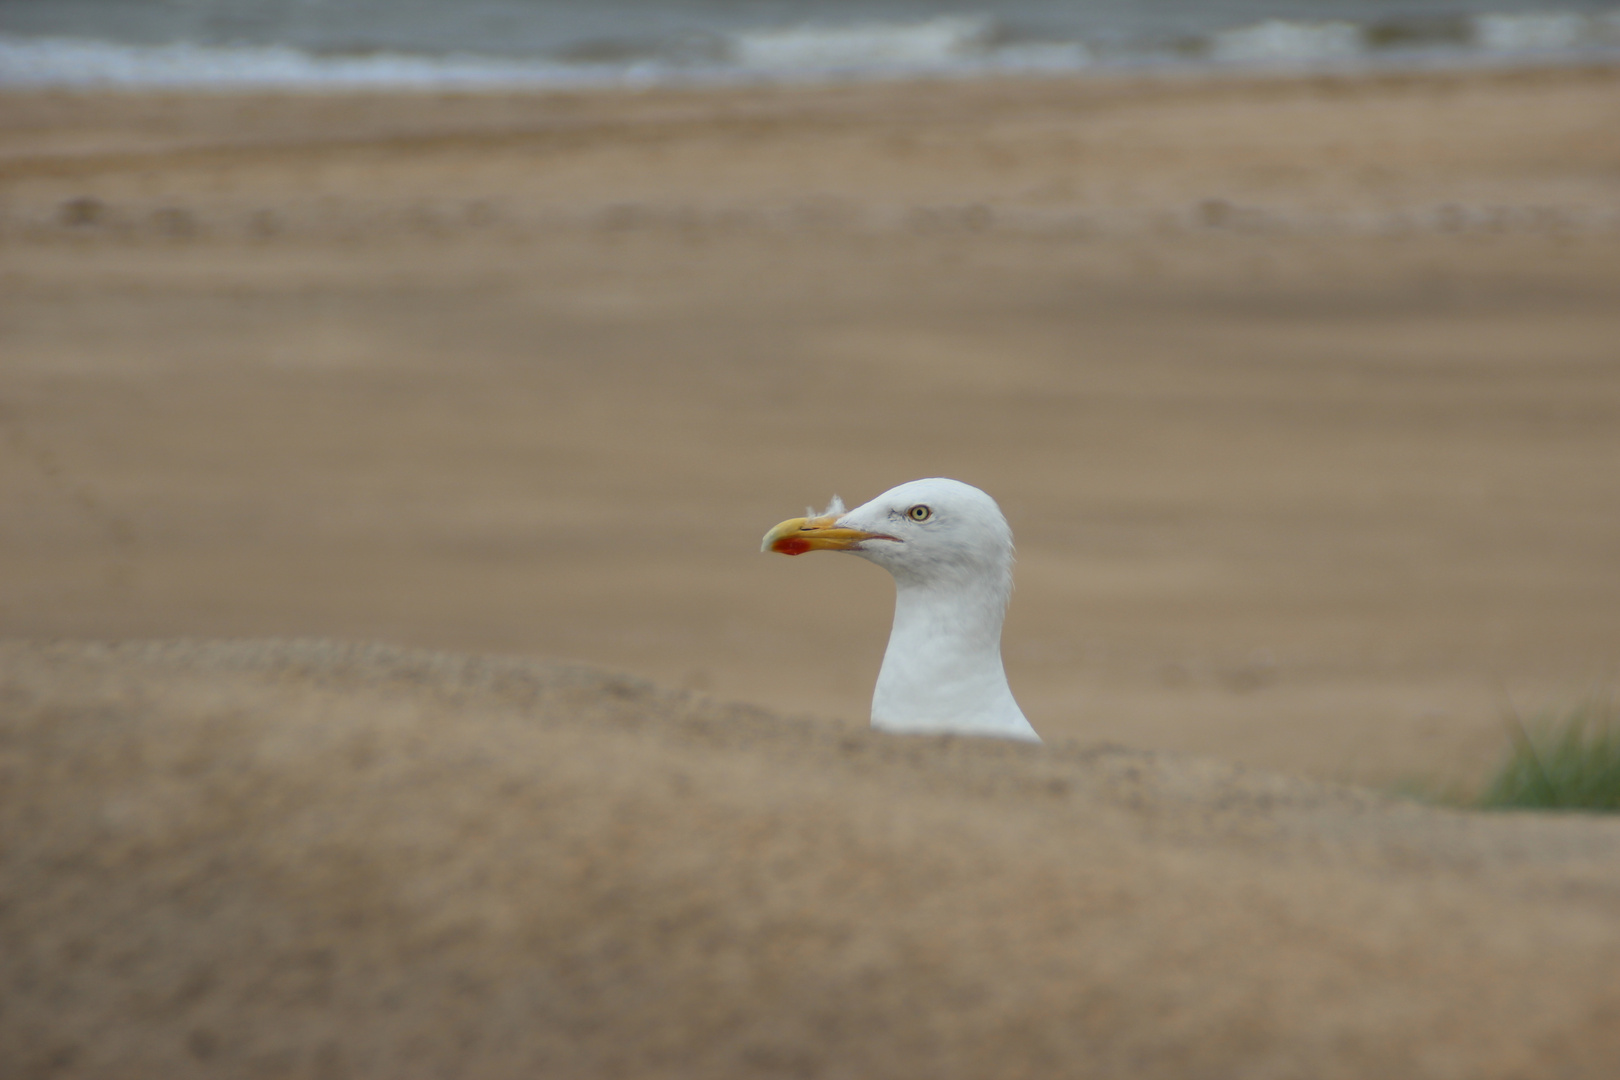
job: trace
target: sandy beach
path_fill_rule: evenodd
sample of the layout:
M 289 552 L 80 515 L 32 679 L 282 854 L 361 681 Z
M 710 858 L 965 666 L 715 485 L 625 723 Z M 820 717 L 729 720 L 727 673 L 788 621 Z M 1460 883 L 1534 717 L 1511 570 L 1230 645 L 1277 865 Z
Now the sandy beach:
M 0 628 L 9 637 L 321 636 L 578 660 L 784 711 L 861 718 L 887 631 L 889 582 L 854 559 L 767 559 L 753 550 L 766 527 L 836 493 L 858 501 L 914 476 L 951 475 L 989 489 L 1012 519 L 1021 558 L 1005 647 L 1012 685 L 1050 737 L 1189 751 L 1337 780 L 1473 784 L 1503 748 L 1502 714 L 1567 699 L 1612 676 L 1620 649 L 1620 192 L 1620 75 L 1578 70 L 1367 78 L 978 83 L 568 96 L 12 96 L 0 112 L 6 518 Z
M 7 1021 L 16 1076 L 652 1076 L 1589 1077 L 1612 1075 L 1620 930 L 1614 822 L 1463 814 L 1389 802 L 1377 790 L 1473 791 L 1508 747 L 1503 719 L 1615 685 L 1620 624 L 1620 70 L 1567 69 L 1348 76 L 1034 80 L 517 95 L 6 94 L 0 106 L 0 637 L 69 644 L 6 647 L 1 685 L 22 719 L 9 768 L 10 941 L 33 943 L 9 991 L 44 1038 Z M 786 516 L 932 474 L 974 482 L 1001 501 L 1018 539 L 1017 587 L 1003 642 L 1010 681 L 1048 751 L 885 740 L 862 731 L 893 599 L 883 572 L 856 559 L 759 555 L 759 535 Z M 567 693 L 491 691 L 482 663 Z M 223 645 L 265 638 L 387 643 L 355 660 L 346 646 Z M 124 951 L 85 944 L 122 918 L 141 928 Z M 445 819 L 398 821 L 416 784 Z M 552 984 L 516 981 L 505 955 L 547 968 Z M 524 1032 L 533 1001 L 574 1002 Z M 100 651 L 72 641 L 192 641 Z M 23 916 L 61 910 L 50 934 Z

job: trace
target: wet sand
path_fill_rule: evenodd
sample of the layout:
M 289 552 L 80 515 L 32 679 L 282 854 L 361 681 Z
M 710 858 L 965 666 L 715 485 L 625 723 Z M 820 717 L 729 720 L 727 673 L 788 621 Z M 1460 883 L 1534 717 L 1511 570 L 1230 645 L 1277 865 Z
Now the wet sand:
M 1349 78 L 983 83 L 552 96 L 5 96 L 0 110 L 0 636 L 70 643 L 0 648 L 4 976 L 0 1045 L 9 1076 L 1608 1077 L 1617 1058 L 1615 822 L 1430 810 L 1331 782 L 1470 790 L 1506 748 L 1502 717 L 1614 682 L 1620 626 L 1620 72 L 1569 70 Z M 852 502 L 926 474 L 972 481 L 1002 501 L 1020 543 L 1006 667 L 1047 749 L 871 736 L 863 725 L 892 601 L 883 573 L 855 559 L 758 555 L 763 530 L 836 492 Z M 451 654 L 338 644 L 223 644 L 270 637 L 389 643 Z M 71 641 L 167 638 L 192 643 L 100 649 Z
M 1212 81 L 992 83 L 558 96 L 10 96 L 0 111 L 0 247 L 4 522 L 0 632 L 13 637 L 325 636 L 579 660 L 786 711 L 861 718 L 887 631 L 889 582 L 855 559 L 765 559 L 753 550 L 765 527 L 835 493 L 857 501 L 918 475 L 952 475 L 991 490 L 1012 518 L 1022 557 L 1005 647 L 1014 690 L 1049 737 L 1189 751 L 1337 780 L 1471 786 L 1503 750 L 1502 714 L 1568 698 L 1613 675 L 1620 650 L 1620 146 L 1620 75 L 1580 71 Z

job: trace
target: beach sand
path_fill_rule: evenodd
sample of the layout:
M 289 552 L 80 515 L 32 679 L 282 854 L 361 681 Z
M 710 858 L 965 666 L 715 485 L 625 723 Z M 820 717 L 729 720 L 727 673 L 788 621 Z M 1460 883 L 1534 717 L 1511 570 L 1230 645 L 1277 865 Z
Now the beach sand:
M 8 1076 L 1609 1076 L 1618 1058 L 1616 823 L 1431 811 L 1337 784 L 1472 791 L 1508 747 L 1504 719 L 1614 684 L 1620 627 L 1620 71 L 1577 69 L 1395 75 L 999 81 L 541 95 L 4 95 L 0 107 L 0 638 L 192 641 L 188 646 L 7 646 L 6 911 Z M 883 572 L 856 559 L 759 555 L 763 531 L 838 492 L 851 503 L 921 475 L 951 475 L 991 491 L 1012 520 L 1021 559 L 1004 643 L 1010 682 L 1049 749 L 879 738 L 862 730 L 893 597 Z M 347 645 L 223 644 L 266 637 L 385 643 L 450 655 Z
M 968 83 L 565 96 L 11 96 L 0 111 L 4 548 L 0 632 L 15 637 L 322 636 L 579 660 L 789 712 L 861 718 L 887 632 L 891 587 L 880 571 L 847 558 L 764 558 L 754 548 L 767 527 L 837 493 L 854 504 L 909 478 L 950 475 L 990 490 L 1012 519 L 1021 558 L 1004 651 L 1015 692 L 1048 736 L 1189 751 L 1337 780 L 1474 785 L 1504 749 L 1503 715 L 1565 700 L 1614 675 L 1620 641 L 1620 216 L 1620 73 L 1573 71 L 1350 78 Z

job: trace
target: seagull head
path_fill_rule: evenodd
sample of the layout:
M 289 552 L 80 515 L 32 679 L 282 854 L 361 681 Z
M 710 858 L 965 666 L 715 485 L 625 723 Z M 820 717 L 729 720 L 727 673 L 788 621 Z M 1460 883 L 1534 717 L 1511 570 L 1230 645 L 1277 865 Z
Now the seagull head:
M 939 586 L 965 582 L 988 583 L 1010 590 L 1013 547 L 1011 530 L 995 501 L 980 489 L 953 479 L 931 478 L 904 483 L 849 511 L 836 499 L 823 514 L 785 520 L 765 535 L 761 550 L 793 555 L 815 550 L 833 550 L 856 554 L 885 568 L 902 584 Z
M 837 498 L 824 513 L 786 520 L 767 532 L 762 549 L 795 556 L 812 550 L 833 550 L 858 555 L 889 570 L 896 583 L 895 619 L 873 697 L 872 726 L 881 730 L 918 733 L 957 733 L 1040 741 L 1009 689 L 1000 655 L 1000 631 L 1011 590 L 1013 551 L 1011 530 L 997 505 L 987 493 L 956 480 L 933 478 L 905 483 L 850 511 Z

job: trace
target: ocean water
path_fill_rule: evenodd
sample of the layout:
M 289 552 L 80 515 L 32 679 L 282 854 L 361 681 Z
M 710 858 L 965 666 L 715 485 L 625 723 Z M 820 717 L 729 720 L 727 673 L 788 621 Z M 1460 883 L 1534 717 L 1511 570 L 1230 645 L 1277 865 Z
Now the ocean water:
M 1620 62 L 1620 9 L 1613 0 L 962 0 L 956 4 L 931 0 L 0 0 L 0 86 L 423 87 L 574 86 L 1046 72 L 1156 68 L 1327 68 L 1540 62 Z

